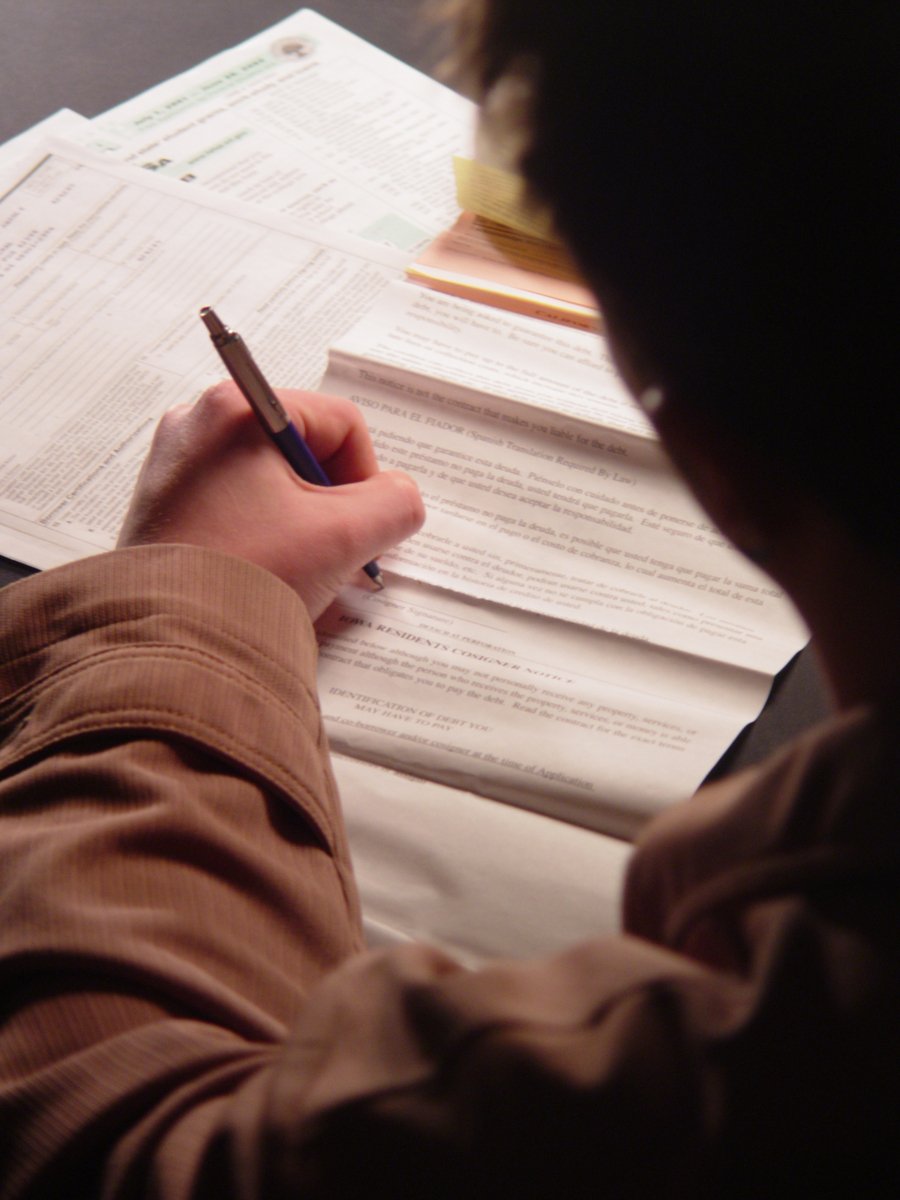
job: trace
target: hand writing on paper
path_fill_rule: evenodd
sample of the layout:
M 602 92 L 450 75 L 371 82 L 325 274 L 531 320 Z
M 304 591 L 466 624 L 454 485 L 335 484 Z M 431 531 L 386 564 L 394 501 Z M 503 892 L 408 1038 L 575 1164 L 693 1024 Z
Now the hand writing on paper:
M 314 619 L 324 611 L 338 590 L 362 565 L 417 531 L 425 517 L 416 483 L 402 472 L 379 470 L 364 419 L 350 400 L 301 391 L 279 391 L 279 398 L 335 486 L 326 489 L 300 480 L 269 440 L 236 387 L 228 381 L 207 390 L 193 406 L 178 406 L 162 416 L 118 540 L 119 547 L 153 543 L 184 543 L 217 549 L 246 559 L 274 573 L 296 591 Z

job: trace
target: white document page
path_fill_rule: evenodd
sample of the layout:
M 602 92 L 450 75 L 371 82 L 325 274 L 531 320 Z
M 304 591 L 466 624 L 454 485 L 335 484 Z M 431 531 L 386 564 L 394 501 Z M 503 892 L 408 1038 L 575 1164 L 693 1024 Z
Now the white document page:
M 330 741 L 336 751 L 627 839 L 666 805 L 691 794 L 743 725 L 757 714 L 772 682 L 765 672 L 734 669 L 717 662 L 482 601 L 467 599 L 392 575 L 381 594 L 348 587 L 317 624 L 320 641 L 319 693 Z
M 691 794 L 743 726 L 758 715 L 774 675 L 804 643 L 807 632 L 781 593 L 713 530 L 670 466 L 649 426 L 621 387 L 598 337 L 485 308 L 400 282 L 332 349 L 324 387 L 349 396 L 365 410 L 382 463 L 411 470 L 425 494 L 428 516 L 423 532 L 380 560 L 391 584 L 382 596 L 347 591 L 321 622 L 320 691 L 329 735 L 337 750 L 627 839 L 664 806 Z
M 496 956 L 524 958 L 555 953 L 577 941 L 620 930 L 622 881 L 632 846 L 624 842 L 355 759 L 335 754 L 332 761 L 343 801 L 354 866 L 362 902 L 364 930 L 372 947 L 425 939 L 474 965 Z
M 469 151 L 475 112 L 470 101 L 306 8 L 256 36 L 94 119 L 84 136 L 89 146 L 168 176 L 324 226 L 416 252 L 458 216 L 452 167 L 452 155 Z
M 805 643 L 805 629 L 779 589 L 721 538 L 676 476 L 646 422 L 615 377 L 601 340 L 594 334 L 547 325 L 532 318 L 501 312 L 401 282 L 332 350 L 324 389 L 349 395 L 365 410 L 382 464 L 409 469 L 419 482 L 429 511 L 425 530 L 383 561 L 392 570 L 445 589 L 755 671 L 776 672 Z
M 112 547 L 157 418 L 172 404 L 189 400 L 226 373 L 197 314 L 204 304 L 215 306 L 224 320 L 239 329 L 276 385 L 312 387 L 323 373 L 328 344 L 364 313 L 402 269 L 403 254 L 386 247 L 314 228 L 302 233 L 294 222 L 59 145 L 0 200 L 0 531 L 2 554 L 40 568 Z

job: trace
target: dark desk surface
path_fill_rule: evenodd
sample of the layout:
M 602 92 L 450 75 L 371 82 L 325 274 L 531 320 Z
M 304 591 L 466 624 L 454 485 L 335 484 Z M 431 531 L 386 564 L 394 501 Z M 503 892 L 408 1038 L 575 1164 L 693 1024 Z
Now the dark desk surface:
M 0 0 L 0 142 L 65 106 L 91 117 L 243 40 L 303 6 L 291 0 L 33 0 Z M 441 55 L 440 37 L 421 16 L 420 0 L 320 0 L 308 6 L 423 71 L 430 71 Z M 734 745 L 716 770 L 730 769 L 759 759 L 796 732 L 817 720 L 827 710 L 821 678 L 811 651 L 807 650 L 782 674 L 760 719 Z M 28 573 L 18 564 L 0 557 L 0 585 Z

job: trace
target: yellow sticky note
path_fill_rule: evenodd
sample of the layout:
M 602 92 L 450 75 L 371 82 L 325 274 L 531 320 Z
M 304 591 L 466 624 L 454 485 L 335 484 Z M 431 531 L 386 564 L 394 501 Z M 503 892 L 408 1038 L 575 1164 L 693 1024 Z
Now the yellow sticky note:
M 549 219 L 534 211 L 525 201 L 525 185 L 519 176 L 503 169 L 460 156 L 454 156 L 453 163 L 459 205 L 464 210 L 537 238 L 555 240 Z

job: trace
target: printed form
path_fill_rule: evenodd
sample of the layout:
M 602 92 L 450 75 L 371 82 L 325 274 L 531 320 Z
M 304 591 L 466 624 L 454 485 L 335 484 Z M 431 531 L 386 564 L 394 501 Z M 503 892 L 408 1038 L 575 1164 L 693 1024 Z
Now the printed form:
M 88 122 L 78 136 L 85 145 L 164 175 L 315 224 L 393 246 L 413 254 L 459 215 L 451 160 L 472 144 L 475 108 L 470 101 L 306 8 L 256 36 Z
M 412 470 L 423 490 L 429 517 L 421 533 L 381 559 L 391 584 L 382 596 L 349 591 L 321 623 L 320 684 L 335 748 L 444 781 L 619 836 L 631 837 L 648 817 L 696 788 L 706 772 L 765 701 L 773 676 L 805 642 L 805 630 L 779 590 L 723 540 L 676 477 L 650 428 L 619 382 L 600 337 L 484 307 L 400 282 L 332 350 L 323 388 L 349 396 L 364 409 L 382 463 Z
M 338 329 L 347 329 L 400 273 L 404 255 L 387 247 L 310 228 L 301 237 L 294 223 L 106 161 L 60 150 L 51 153 L 0 200 L 0 371 L 3 381 L 0 415 L 4 430 L 0 482 L 5 554 L 42 568 L 112 546 L 138 469 L 160 414 L 224 374 L 197 315 L 201 305 L 211 304 L 245 335 L 251 346 L 265 348 L 265 369 L 284 386 L 313 387 L 322 375 L 328 346 Z

